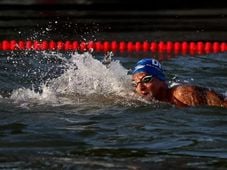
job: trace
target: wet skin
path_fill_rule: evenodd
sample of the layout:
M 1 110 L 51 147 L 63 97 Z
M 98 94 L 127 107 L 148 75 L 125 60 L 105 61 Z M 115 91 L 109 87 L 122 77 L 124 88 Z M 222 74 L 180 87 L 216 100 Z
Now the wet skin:
M 190 85 L 178 85 L 171 88 L 168 88 L 168 87 L 165 81 L 162 81 L 154 77 L 148 82 L 143 82 L 144 77 L 148 76 L 148 74 L 141 72 L 142 73 L 137 73 L 132 76 L 132 80 L 134 83 L 135 92 L 141 96 L 145 99 L 150 101 L 152 100 L 156 100 L 160 101 L 167 102 L 180 107 L 205 105 L 214 106 L 226 107 L 227 109 L 227 100 L 225 100 L 223 95 L 221 95 L 210 89 L 202 87 Z

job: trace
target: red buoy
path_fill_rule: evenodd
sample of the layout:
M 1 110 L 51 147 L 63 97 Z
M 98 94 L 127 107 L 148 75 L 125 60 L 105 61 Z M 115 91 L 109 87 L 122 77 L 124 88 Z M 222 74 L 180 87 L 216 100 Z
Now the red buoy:
M 188 51 L 189 47 L 187 42 L 185 40 L 183 43 L 182 41 L 181 47 L 183 55 L 184 53 L 185 55 Z
M 20 50 L 24 50 L 25 48 L 25 41 L 21 41 L 21 39 L 18 43 L 18 47 Z
M 103 48 L 104 52 L 110 51 L 110 43 L 108 41 L 104 41 L 103 46 Z
M 95 50 L 95 43 L 93 41 L 89 41 L 87 44 L 87 48 L 90 52 L 91 51 Z
M 3 40 L 2 45 L 2 49 L 5 50 L 10 50 L 10 45 L 9 41 L 5 40 Z
M 16 45 L 16 41 L 15 40 L 11 40 L 10 43 L 10 50 L 16 50 L 17 46 Z
M 129 41 L 127 44 L 127 50 L 128 52 L 132 52 L 134 49 L 134 47 L 133 42 Z
M 58 41 L 57 44 L 56 48 L 58 49 L 56 50 L 63 50 L 64 48 L 64 43 L 62 41 Z
M 79 47 L 80 51 L 86 51 L 87 49 L 87 47 L 86 42 L 81 42 Z
M 67 51 L 68 50 L 72 50 L 72 43 L 69 41 L 65 41 L 64 45 L 65 43 L 65 48 L 63 49 Z
M 227 47 L 225 42 L 222 42 L 220 46 L 221 52 L 223 52 L 227 51 Z
M 161 53 L 165 52 L 166 47 L 164 42 L 162 41 L 160 41 L 158 45 L 158 52 Z
M 36 50 L 40 50 L 40 45 L 39 41 L 35 40 L 33 43 L 33 49 Z
M 119 48 L 120 52 L 124 52 L 126 48 L 126 43 L 123 41 L 122 40 L 119 44 Z
M 111 44 L 111 50 L 114 52 L 118 50 L 118 45 L 116 41 L 112 41 Z
M 158 48 L 158 44 L 155 42 L 151 42 L 150 47 L 150 49 L 152 53 L 156 53 Z
M 31 50 L 33 48 L 33 44 L 32 41 L 29 40 L 25 42 L 25 46 L 26 50 Z
M 78 51 L 77 50 L 79 49 L 79 45 L 78 41 L 73 41 L 72 46 L 72 50 Z
M 143 51 L 146 52 L 148 51 L 150 46 L 149 47 L 149 43 L 146 41 L 144 41 L 142 47 L 143 47 Z
M 199 41 L 198 43 L 197 41 L 197 53 L 201 55 L 202 54 L 204 53 L 204 46 L 203 42 Z
M 208 54 L 212 52 L 213 50 L 211 42 L 206 42 L 204 48 L 205 53 Z
M 196 43 L 194 42 L 190 42 L 189 47 L 189 51 L 191 55 L 195 55 L 196 51 Z
M 175 54 L 179 54 L 179 53 L 181 49 L 181 43 L 179 42 L 175 42 L 174 45 L 174 52 Z
M 99 41 L 95 43 L 95 48 L 97 52 L 99 52 L 103 50 L 103 47 L 101 42 Z
M 173 50 L 173 42 L 169 41 L 167 41 L 166 45 L 166 49 L 167 53 L 171 53 Z
M 220 46 L 218 42 L 214 42 L 213 45 L 213 52 L 216 53 L 220 52 Z
M 48 50 L 48 45 L 50 44 L 46 41 L 42 41 L 40 45 L 40 49 L 43 50 Z

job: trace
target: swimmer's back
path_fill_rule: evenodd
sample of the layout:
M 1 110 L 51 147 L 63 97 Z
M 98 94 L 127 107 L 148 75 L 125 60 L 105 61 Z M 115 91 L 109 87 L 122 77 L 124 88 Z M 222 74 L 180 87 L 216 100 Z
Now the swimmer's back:
M 215 91 L 207 88 L 197 86 L 189 85 L 179 85 L 172 87 L 170 90 L 170 95 L 169 93 L 170 101 L 171 103 L 176 105 L 177 106 L 196 106 L 201 105 L 218 106 L 227 107 L 227 101 L 224 100 L 224 96 L 221 95 L 216 93 Z

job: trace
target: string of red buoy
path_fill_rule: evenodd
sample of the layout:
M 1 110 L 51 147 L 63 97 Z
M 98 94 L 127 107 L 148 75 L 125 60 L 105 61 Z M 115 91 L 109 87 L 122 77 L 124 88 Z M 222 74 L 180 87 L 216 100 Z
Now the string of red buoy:
M 114 51 L 125 52 L 137 52 L 144 51 L 142 52 L 163 53 L 171 53 L 180 54 L 178 53 L 185 54 L 189 53 L 192 54 L 202 54 L 206 53 L 207 54 L 212 53 L 227 52 L 227 43 L 223 42 L 197 41 L 198 42 L 192 41 L 189 42 L 185 41 L 180 42 L 178 41 L 157 41 L 159 42 L 153 41 L 152 42 L 146 41 L 105 41 L 91 41 L 87 42 L 81 41 L 83 42 L 75 41 L 56 41 L 52 40 L 48 41 L 44 40 L 43 41 L 33 40 L 2 40 L 0 43 L 0 51 L 8 51 L 31 50 L 40 51 L 45 50 L 56 51 L 54 50 L 61 51 L 87 51 L 104 52 L 111 51 L 116 52 Z

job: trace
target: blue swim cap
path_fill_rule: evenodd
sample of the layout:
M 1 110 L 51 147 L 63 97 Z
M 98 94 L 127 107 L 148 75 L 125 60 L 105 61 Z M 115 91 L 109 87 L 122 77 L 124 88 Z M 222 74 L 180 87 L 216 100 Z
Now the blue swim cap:
M 165 81 L 164 69 L 163 71 L 161 64 L 155 59 L 149 58 L 145 58 L 147 59 L 142 59 L 139 61 L 137 63 L 133 71 L 132 70 L 132 74 L 138 73 L 140 72 L 144 72 L 157 78 L 160 80 Z

